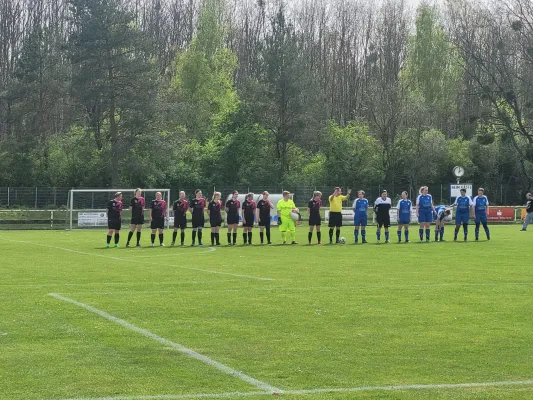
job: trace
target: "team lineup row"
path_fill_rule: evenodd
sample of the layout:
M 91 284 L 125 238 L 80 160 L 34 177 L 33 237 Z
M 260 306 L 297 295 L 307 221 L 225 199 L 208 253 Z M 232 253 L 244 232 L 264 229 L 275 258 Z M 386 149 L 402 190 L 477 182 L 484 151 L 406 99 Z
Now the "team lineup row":
M 203 196 L 201 190 L 196 190 L 194 199 L 189 202 L 186 198 L 186 193 L 182 191 L 173 205 L 174 217 L 174 230 L 172 240 L 172 246 L 176 244 L 177 235 L 180 230 L 181 246 L 185 245 L 185 230 L 187 226 L 187 212 L 191 213 L 192 235 L 192 247 L 197 243 L 202 246 L 203 229 L 206 222 L 205 216 L 207 212 L 211 229 L 211 245 L 220 245 L 220 230 L 223 221 L 222 208 L 226 213 L 228 229 L 227 234 L 228 245 L 236 245 L 240 211 L 242 213 L 243 239 L 244 244 L 252 244 L 253 226 L 259 226 L 261 244 L 271 244 L 271 211 L 276 210 L 283 243 L 297 244 L 295 238 L 296 227 L 299 223 L 299 211 L 293 202 L 291 193 L 284 191 L 282 199 L 275 205 L 269 199 L 269 192 L 263 192 L 262 197 L 256 204 L 253 193 L 247 194 L 242 206 L 238 198 L 238 192 L 234 191 L 226 204 L 221 203 L 221 192 L 215 192 L 209 204 Z M 435 207 L 427 187 L 422 187 L 414 205 L 408 198 L 407 192 L 403 192 L 397 205 L 398 241 L 402 242 L 402 230 L 405 243 L 409 242 L 409 226 L 411 222 L 412 209 L 416 209 L 416 216 L 420 225 L 419 232 L 420 241 L 430 241 L 431 232 L 430 225 L 435 221 L 435 241 L 443 241 L 446 217 L 450 215 L 452 207 L 456 207 L 454 240 L 457 240 L 461 225 L 463 227 L 464 241 L 468 240 L 468 225 L 470 218 L 475 219 L 475 241 L 479 240 L 480 225 L 483 225 L 487 240 L 490 240 L 487 212 L 489 203 L 482 188 L 478 189 L 478 194 L 473 200 L 466 195 L 466 190 L 461 190 L 461 194 L 450 207 L 440 206 Z M 340 237 L 340 229 L 342 225 L 342 206 L 351 192 L 350 188 L 344 196 L 341 188 L 337 187 L 329 197 L 329 244 L 342 243 L 346 240 Z M 148 206 L 151 232 L 151 245 L 155 245 L 156 234 L 159 234 L 159 245 L 164 247 L 164 229 L 167 204 L 159 191 Z M 352 206 L 354 217 L 354 243 L 358 243 L 361 234 L 362 243 L 366 243 L 366 229 L 368 222 L 369 201 L 365 197 L 365 191 L 360 191 Z M 131 240 L 136 231 L 137 246 L 140 247 L 141 231 L 145 221 L 144 212 L 146 205 L 141 189 L 137 189 L 130 203 L 132 218 L 126 246 L 129 247 Z M 108 222 L 107 247 L 109 247 L 113 236 L 118 247 L 122 222 L 123 196 L 122 192 L 117 192 L 114 199 L 108 203 Z M 381 229 L 385 231 L 385 243 L 389 242 L 390 213 L 392 202 L 388 195 L 387 191 L 383 191 L 374 204 L 373 209 L 376 215 L 377 226 L 376 237 L 378 244 L 381 240 Z M 315 229 L 318 243 L 321 244 L 321 223 L 322 193 L 316 191 L 308 204 L 309 222 L 308 240 L 311 245 Z

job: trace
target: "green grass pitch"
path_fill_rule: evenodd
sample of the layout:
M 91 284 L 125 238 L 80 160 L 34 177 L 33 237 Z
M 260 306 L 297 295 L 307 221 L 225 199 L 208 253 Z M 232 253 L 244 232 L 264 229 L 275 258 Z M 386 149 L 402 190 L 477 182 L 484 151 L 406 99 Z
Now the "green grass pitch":
M 121 235 L 121 249 L 105 249 L 105 231 L 0 231 L 0 400 L 66 399 L 178 399 L 182 398 L 309 399 L 533 399 L 533 265 L 531 258 L 533 232 L 519 232 L 519 226 L 492 226 L 492 241 L 468 242 L 452 242 L 452 227 L 447 226 L 446 243 L 417 243 L 417 228 L 412 228 L 412 244 L 397 244 L 393 229 L 390 244 L 375 245 L 375 228 L 369 226 L 368 245 L 306 246 L 307 228 L 298 228 L 299 246 L 206 247 L 168 248 L 171 237 L 167 231 L 165 248 L 148 248 L 149 230 L 144 231 L 142 249 L 124 247 L 126 232 Z M 182 346 L 206 357 L 207 363 L 192 357 L 173 346 Z M 245 380 L 243 375 L 277 390 L 278 395 Z M 349 244 L 354 240 L 351 227 L 342 229 Z M 78 303 L 68 302 L 49 294 L 54 293 Z M 259 243 L 258 230 L 254 230 L 254 241 Z

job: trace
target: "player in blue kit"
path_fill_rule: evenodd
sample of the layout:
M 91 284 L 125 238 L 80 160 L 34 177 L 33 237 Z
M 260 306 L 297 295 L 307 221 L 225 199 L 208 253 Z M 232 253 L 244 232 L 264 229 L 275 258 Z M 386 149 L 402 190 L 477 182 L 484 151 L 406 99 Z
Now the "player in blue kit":
M 429 187 L 425 186 L 420 189 L 420 194 L 417 199 L 416 204 L 416 209 L 418 220 L 420 226 L 419 233 L 420 241 L 423 241 L 424 229 L 426 234 L 426 242 L 430 242 L 430 236 L 431 230 L 430 226 L 433 220 L 433 215 L 436 215 L 432 197 L 428 192 L 428 188 Z
M 367 243 L 366 238 L 366 228 L 368 221 L 368 216 L 367 212 L 369 205 L 368 201 L 365 197 L 365 192 L 361 189 L 358 193 L 358 198 L 354 202 L 352 208 L 354 212 L 354 235 L 355 243 L 358 244 L 359 234 L 359 229 L 361 228 L 362 243 Z
M 444 240 L 443 235 L 444 237 L 444 227 L 446 220 L 446 219 L 451 213 L 451 211 L 444 206 L 439 206 L 435 208 L 437 212 L 437 217 L 435 223 L 435 242 L 439 242 L 439 234 L 440 236 L 440 241 L 443 242 Z
M 478 241 L 479 237 L 480 224 L 483 224 L 484 229 L 486 234 L 487 240 L 490 240 L 490 233 L 489 228 L 487 224 L 488 220 L 487 212 L 489 204 L 488 198 L 484 195 L 484 191 L 483 187 L 478 189 L 478 194 L 473 200 L 474 205 L 475 223 L 476 224 L 475 231 L 475 240 Z
M 440 205 L 435 207 L 436 213 L 437 213 L 435 223 L 435 242 L 439 242 L 439 235 L 440 237 L 440 241 L 444 241 L 443 237 L 444 235 L 444 228 L 445 220 L 446 216 L 450 214 L 450 210 L 446 210 L 446 206 Z
M 397 207 L 398 231 L 397 229 L 398 240 L 399 244 L 402 240 L 402 226 L 404 229 L 405 243 L 409 243 L 409 226 L 411 222 L 411 218 L 412 202 L 408 198 L 408 194 L 406 191 L 402 191 L 401 200 L 398 202 Z
M 468 224 L 470 217 L 474 218 L 473 213 L 473 207 L 474 203 L 470 197 L 466 196 L 466 189 L 462 188 L 460 191 L 461 195 L 455 199 L 453 206 L 457 207 L 455 221 L 456 224 L 454 237 L 454 241 L 457 241 L 457 238 L 461 225 L 463 226 L 464 234 L 464 241 L 467 241 L 468 233 Z

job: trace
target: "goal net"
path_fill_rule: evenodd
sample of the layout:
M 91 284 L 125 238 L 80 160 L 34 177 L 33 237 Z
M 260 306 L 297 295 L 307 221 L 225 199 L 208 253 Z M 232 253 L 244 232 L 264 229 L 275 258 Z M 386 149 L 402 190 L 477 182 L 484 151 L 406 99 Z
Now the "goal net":
M 67 229 L 76 229 L 99 228 L 107 227 L 107 203 L 114 198 L 115 192 L 122 192 L 123 196 L 123 215 L 122 219 L 124 226 L 129 225 L 131 217 L 130 204 L 136 189 L 73 189 L 69 191 L 67 217 Z M 145 223 L 149 223 L 148 212 L 148 208 L 151 201 L 154 200 L 157 192 L 161 192 L 163 200 L 167 201 L 167 209 L 165 218 L 167 229 L 170 223 L 169 212 L 172 205 L 170 203 L 170 189 L 142 189 L 142 196 L 146 201 Z

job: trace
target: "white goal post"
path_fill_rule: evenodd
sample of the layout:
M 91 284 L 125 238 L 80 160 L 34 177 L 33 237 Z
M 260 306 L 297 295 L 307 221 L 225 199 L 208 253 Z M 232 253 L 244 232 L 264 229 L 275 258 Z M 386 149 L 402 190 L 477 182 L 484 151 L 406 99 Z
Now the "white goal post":
M 76 228 L 107 227 L 107 211 L 106 206 L 109 201 L 113 199 L 116 192 L 122 192 L 123 196 L 123 211 L 129 214 L 130 200 L 134 197 L 135 189 L 71 189 L 69 192 L 67 217 L 68 225 L 68 229 L 72 230 Z M 167 201 L 167 208 L 165 217 L 167 229 L 170 225 L 170 208 L 173 206 L 170 203 L 170 189 L 142 189 L 142 195 L 146 201 L 146 208 L 148 208 L 150 201 L 154 199 L 157 192 L 161 192 L 163 200 Z M 148 214 L 144 223 L 149 223 Z M 129 227 L 129 218 L 123 218 L 124 221 L 128 220 Z

